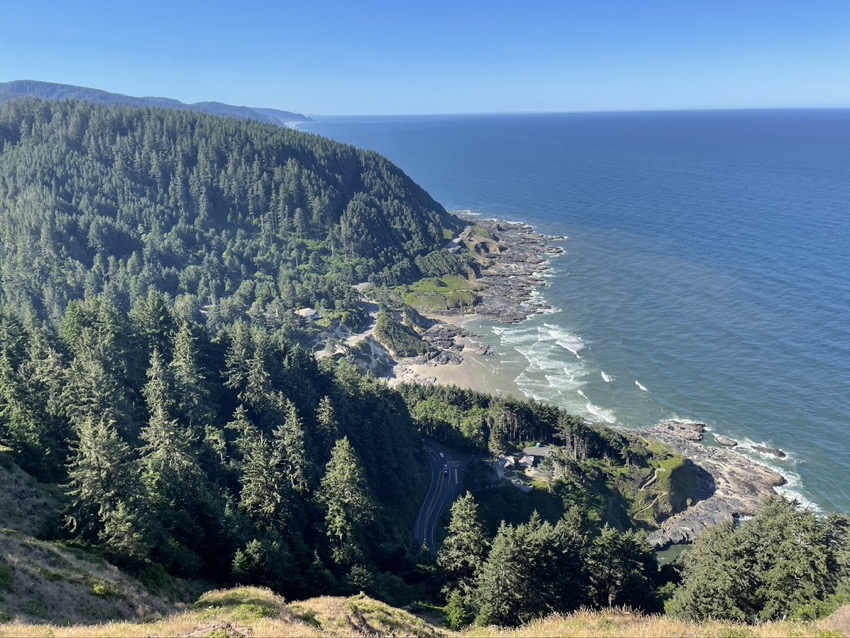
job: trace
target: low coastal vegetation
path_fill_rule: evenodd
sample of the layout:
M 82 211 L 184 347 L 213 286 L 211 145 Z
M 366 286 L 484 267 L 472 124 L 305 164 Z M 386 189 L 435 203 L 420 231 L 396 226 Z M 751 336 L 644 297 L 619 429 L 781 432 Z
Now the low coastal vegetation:
M 375 336 L 394 356 L 403 357 L 412 357 L 423 354 L 429 351 L 429 346 L 422 339 L 415 330 L 396 319 L 392 314 L 382 311 L 379 315 L 375 327 Z
M 482 302 L 478 268 L 501 253 L 496 231 L 469 226 L 446 211 L 385 158 L 295 131 L 183 112 L 27 101 L 0 105 L 0 204 L 4 218 L 0 265 L 0 520 L 0 620 L 11 635 L 114 635 L 445 634 L 475 624 L 488 631 L 525 624 L 516 636 L 583 631 L 619 636 L 635 630 L 749 635 L 742 625 L 691 625 L 709 618 L 749 623 L 823 617 L 847 600 L 850 557 L 847 517 L 818 518 L 775 499 L 750 521 L 722 526 L 701 538 L 681 564 L 661 568 L 645 533 L 702 497 L 694 463 L 655 440 L 598 426 L 550 405 L 446 387 L 388 384 L 357 372 L 350 350 L 327 347 L 320 362 L 313 355 L 318 333 L 340 337 L 379 307 L 373 337 L 398 357 L 427 353 L 425 309 L 463 313 Z M 423 438 L 468 455 L 467 493 L 447 513 L 437 547 L 423 547 L 410 533 L 431 479 Z M 71 624 L 143 617 L 151 623 L 63 629 L 25 623 Z M 751 631 L 816 633 L 817 625 L 762 625 Z M 665 611 L 682 621 L 640 616 Z M 634 612 L 593 612 L 625 605 Z
M 457 275 L 447 275 L 439 278 L 429 278 L 423 279 L 401 289 L 401 293 L 404 303 L 422 312 L 470 311 L 476 304 L 478 300 L 474 284 L 464 277 Z
M 391 635 L 415 638 L 436 638 L 440 636 L 463 638 L 502 636 L 509 638 L 529 638 L 559 636 L 597 636 L 601 638 L 692 636 L 696 638 L 734 637 L 759 638 L 784 638 L 791 636 L 802 638 L 824 638 L 843 635 L 840 620 L 805 624 L 797 622 L 781 621 L 752 626 L 720 621 L 691 622 L 655 615 L 642 615 L 627 610 L 587 611 L 551 615 L 516 628 L 489 627 L 473 628 L 459 632 L 434 623 L 433 615 L 423 608 L 398 609 L 362 594 L 346 597 L 329 596 L 294 602 L 287 601 L 268 589 L 252 587 L 210 591 L 185 610 L 160 617 L 151 617 L 145 622 L 111 622 L 98 625 L 65 626 L 15 623 L 0 626 L 0 636 L 74 638 L 101 636 L 127 638 L 157 635 L 238 638 L 248 636 L 276 638 L 280 636 L 362 636 Z

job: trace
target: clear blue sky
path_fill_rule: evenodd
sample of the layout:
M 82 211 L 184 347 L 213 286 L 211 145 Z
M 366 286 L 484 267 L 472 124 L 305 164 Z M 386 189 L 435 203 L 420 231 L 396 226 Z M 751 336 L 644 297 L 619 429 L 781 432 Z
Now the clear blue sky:
M 226 0 L 67 1 L 9 0 L 0 11 L 0 81 L 32 79 L 89 86 L 126 94 L 169 96 L 188 102 L 205 100 L 288 109 L 311 114 L 396 114 L 778 107 L 850 107 L 850 0 L 578 0 L 509 2 L 498 0 L 409 1 L 329 0 L 262 2 Z

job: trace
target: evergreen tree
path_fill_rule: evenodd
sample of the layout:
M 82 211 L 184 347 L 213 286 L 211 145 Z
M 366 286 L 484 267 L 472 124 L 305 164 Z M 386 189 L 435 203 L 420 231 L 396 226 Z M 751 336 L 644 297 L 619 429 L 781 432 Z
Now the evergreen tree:
M 298 493 L 304 493 L 309 490 L 310 484 L 311 466 L 307 454 L 304 428 L 293 403 L 287 401 L 286 417 L 282 425 L 277 427 L 274 434 L 275 461 L 283 470 L 289 481 L 291 489 Z
M 525 606 L 530 597 L 529 584 L 535 576 L 530 572 L 531 565 L 526 556 L 525 547 L 526 529 L 522 526 L 517 528 L 502 522 L 495 538 L 487 561 L 480 572 L 477 584 L 477 600 L 479 608 L 476 623 L 484 626 L 493 625 L 514 626 L 529 620 L 533 617 Z
M 334 561 L 339 565 L 349 565 L 364 556 L 363 541 L 364 530 L 375 520 L 376 507 L 369 491 L 362 467 L 354 449 L 345 436 L 334 445 L 318 495 L 319 500 L 325 507 L 325 532 L 330 542 Z
M 281 531 L 287 527 L 289 519 L 289 496 L 290 485 L 271 442 L 266 437 L 248 418 L 247 412 L 243 406 L 239 406 L 234 415 L 234 419 L 227 427 L 237 431 L 239 435 L 236 442 L 242 456 L 239 464 L 241 488 L 239 495 L 239 506 L 253 520 L 270 531 Z
M 463 596 L 468 593 L 486 560 L 490 544 L 478 514 L 478 507 L 471 493 L 467 493 L 451 505 L 451 518 L 447 535 L 438 554 L 438 563 L 448 574 L 453 584 L 458 587 Z
M 331 442 L 335 441 L 339 433 L 339 424 L 337 420 L 332 401 L 329 396 L 323 396 L 320 401 L 316 413 L 316 420 L 318 425 L 319 435 L 323 445 L 327 445 L 329 450 Z
M 653 549 L 646 540 L 645 535 L 631 531 L 621 532 L 605 524 L 589 549 L 587 568 L 590 575 L 590 600 L 596 607 L 628 606 L 645 609 L 652 604 L 654 589 L 653 576 L 658 570 Z
M 98 419 L 90 415 L 75 426 L 77 440 L 71 447 L 66 492 L 70 500 L 70 507 L 66 522 L 70 530 L 88 539 L 99 538 L 110 549 L 124 553 L 129 547 L 141 553 L 145 547 L 144 532 L 135 513 L 138 502 L 138 471 L 129 447 L 118 433 L 114 423 L 105 416 Z M 116 533 L 117 527 L 122 529 L 121 535 Z
M 175 390 L 177 412 L 185 421 L 194 433 L 202 432 L 206 426 L 212 425 L 216 412 L 213 402 L 211 390 L 200 360 L 192 325 L 187 322 L 182 322 L 174 339 L 174 348 L 172 360 L 169 366 Z
M 193 432 L 181 426 L 177 420 L 171 417 L 175 410 L 170 374 L 158 350 L 154 349 L 148 374 L 148 382 L 143 391 L 150 416 L 148 424 L 140 433 L 143 444 L 141 448 L 142 478 L 150 502 L 160 508 L 187 508 L 192 501 L 198 497 L 204 479 L 196 457 L 196 438 Z
M 541 520 L 535 511 L 528 523 L 514 527 L 502 522 L 486 562 L 478 575 L 476 597 L 480 609 L 475 622 L 485 625 L 515 625 L 556 612 L 566 612 L 576 609 L 584 600 L 581 553 L 581 541 L 577 539 L 568 520 L 562 520 L 555 526 Z
M 820 518 L 810 511 L 801 511 L 779 496 L 768 500 L 753 518 L 737 528 L 731 523 L 719 526 L 703 534 L 685 556 L 683 582 L 668 605 L 668 611 L 680 617 L 695 620 L 710 618 L 748 622 L 768 621 L 797 615 L 808 618 L 834 593 L 848 571 L 841 558 L 848 548 L 848 518 L 842 517 Z

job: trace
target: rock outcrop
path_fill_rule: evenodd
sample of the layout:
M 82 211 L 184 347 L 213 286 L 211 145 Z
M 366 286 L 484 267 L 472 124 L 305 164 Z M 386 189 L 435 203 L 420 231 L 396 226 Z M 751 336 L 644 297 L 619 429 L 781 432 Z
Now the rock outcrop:
M 683 511 L 664 520 L 658 529 L 649 534 L 650 543 L 660 548 L 675 543 L 689 543 L 694 541 L 706 530 L 739 517 L 752 516 L 767 497 L 775 493 L 775 488 L 784 484 L 785 480 L 781 475 L 767 467 L 751 461 L 731 450 L 703 445 L 696 437 L 695 424 L 668 421 L 659 424 L 648 432 L 648 436 L 668 446 L 704 470 L 707 480 L 713 483 L 710 495 L 695 503 Z
M 550 257 L 564 252 L 562 248 L 552 245 L 552 241 L 561 241 L 563 237 L 551 237 L 537 232 L 529 225 L 511 222 L 476 222 L 490 231 L 496 239 L 476 244 L 482 259 L 481 273 L 477 281 L 485 286 L 479 293 L 482 299 L 475 309 L 476 315 L 504 323 L 518 323 L 532 315 L 547 312 L 551 308 L 539 298 L 534 298 L 533 291 L 545 285 L 543 274 L 547 270 Z
M 718 444 L 724 447 L 729 448 L 733 448 L 737 446 L 738 442 L 730 438 L 720 435 L 715 434 L 715 439 Z
M 751 448 L 758 453 L 763 455 L 772 457 L 777 458 L 786 458 L 787 455 L 781 449 L 758 445 L 752 445 Z

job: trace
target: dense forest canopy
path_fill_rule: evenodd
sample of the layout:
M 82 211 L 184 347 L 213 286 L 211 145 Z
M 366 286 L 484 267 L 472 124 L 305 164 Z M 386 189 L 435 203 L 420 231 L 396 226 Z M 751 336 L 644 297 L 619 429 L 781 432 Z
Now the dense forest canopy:
M 353 319 L 358 297 L 350 286 L 364 280 L 391 284 L 419 276 L 416 259 L 440 248 L 462 224 L 384 157 L 312 135 L 268 125 L 178 111 L 93 106 L 87 103 L 28 100 L 0 105 L 0 209 L 3 219 L 0 265 L 3 297 L 14 306 L 57 323 L 71 300 L 103 294 L 123 313 L 154 289 L 171 295 L 187 316 L 205 322 L 215 332 L 243 318 L 275 329 L 292 325 L 294 308 L 316 306 L 341 319 Z
M 661 569 L 643 532 L 689 500 L 672 474 L 692 471 L 687 460 L 640 436 L 594 426 L 553 406 L 447 387 L 408 385 L 395 389 L 361 374 L 345 357 L 328 356 L 320 363 L 299 344 L 295 308 L 316 306 L 327 321 L 357 322 L 360 298 L 352 285 L 364 281 L 391 285 L 424 277 L 463 276 L 466 263 L 439 250 L 463 226 L 397 168 L 379 155 L 280 127 L 185 112 L 31 100 L 0 104 L 0 471 L 12 463 L 53 488 L 60 504 L 40 536 L 95 550 L 156 588 L 170 574 L 222 584 L 264 584 L 290 598 L 362 590 L 395 604 L 445 603 L 445 620 L 455 629 L 470 623 L 513 625 L 555 612 L 624 605 L 693 618 L 719 617 L 751 622 L 791 615 L 813 618 L 850 599 L 850 521 L 841 515 L 822 519 L 776 499 L 748 524 L 723 526 L 701 538 L 681 569 Z M 469 453 L 468 494 L 454 502 L 440 550 L 418 546 L 410 531 L 430 479 L 422 436 Z M 494 479 L 490 459 L 537 444 L 551 445 L 546 474 L 525 494 Z M 381 287 L 384 310 L 376 330 L 401 348 L 419 349 L 413 329 L 386 314 L 391 292 Z M 8 583 L 15 574 L 0 558 Z M 422 318 L 406 309 L 411 325 Z

